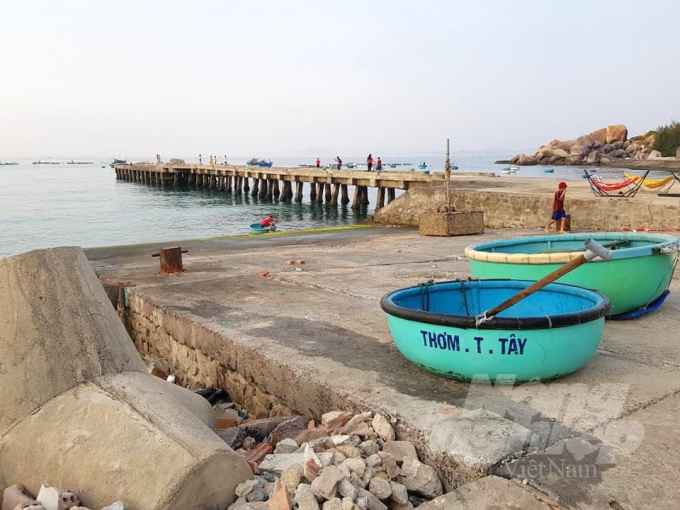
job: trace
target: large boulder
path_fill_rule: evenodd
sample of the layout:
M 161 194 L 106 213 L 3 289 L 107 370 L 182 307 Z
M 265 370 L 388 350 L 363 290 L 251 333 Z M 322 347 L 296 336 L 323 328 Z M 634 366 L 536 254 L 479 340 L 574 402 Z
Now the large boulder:
M 640 145 L 634 141 L 627 146 L 626 150 L 629 154 L 633 154 L 637 153 L 640 149 Z
M 31 493 L 37 493 L 42 484 L 78 490 L 84 505 L 95 509 L 120 499 L 131 508 L 178 510 L 184 508 L 226 508 L 234 499 L 234 487 L 252 475 L 247 464 L 209 428 L 215 422 L 211 407 L 202 397 L 148 374 L 145 364 L 139 356 L 82 250 L 75 248 L 61 248 L 31 252 L 0 261 L 0 348 L 2 363 L 0 373 L 0 491 L 19 479 Z
M 577 144 L 572 146 L 569 152 L 569 153 L 572 158 L 581 158 L 585 157 L 588 153 L 588 149 L 585 146 Z
M 657 150 L 652 150 L 647 157 L 647 159 L 654 159 L 661 158 L 662 156 L 661 152 Z
M 536 165 L 537 163 L 537 159 L 535 156 L 520 154 L 518 160 L 517 158 L 516 164 L 521 165 Z
M 601 161 L 600 160 L 600 153 L 598 150 L 594 150 L 589 153 L 586 159 L 586 163 L 589 164 L 596 164 Z
M 616 125 L 611 125 L 606 128 L 606 138 L 605 143 L 610 144 L 614 142 L 621 141 L 621 142 L 626 141 L 628 132 L 626 126 L 622 124 Z
M 553 156 L 561 158 L 565 158 L 569 156 L 569 154 L 566 150 L 559 148 L 553 150 Z
M 598 142 L 601 146 L 605 144 L 606 143 L 607 135 L 607 128 L 602 128 L 592 132 L 588 135 L 594 142 Z

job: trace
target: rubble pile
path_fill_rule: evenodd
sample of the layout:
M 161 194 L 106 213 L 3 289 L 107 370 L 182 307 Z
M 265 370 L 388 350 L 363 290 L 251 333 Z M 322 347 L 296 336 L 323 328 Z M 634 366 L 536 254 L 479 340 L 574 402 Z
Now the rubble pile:
M 76 495 L 71 492 L 51 487 L 42 486 L 38 494 L 35 498 L 30 494 L 26 490 L 22 485 L 17 484 L 6 488 L 3 493 L 2 504 L 1 510 L 92 510 L 87 507 L 81 505 L 80 499 Z M 124 510 L 124 505 L 122 501 L 118 501 L 101 509 L 102 510 Z
M 419 461 L 415 446 L 410 441 L 398 441 L 391 422 L 384 416 L 370 412 L 354 415 L 350 412 L 335 411 L 323 414 L 321 423 L 308 422 L 301 416 L 258 419 L 250 418 L 238 426 L 219 429 L 217 433 L 244 457 L 255 477 L 236 486 L 236 500 L 228 510 L 404 510 L 411 509 L 443 493 L 441 481 L 433 468 Z M 219 418 L 225 414 L 225 405 L 215 406 Z M 241 414 L 233 409 L 235 415 Z

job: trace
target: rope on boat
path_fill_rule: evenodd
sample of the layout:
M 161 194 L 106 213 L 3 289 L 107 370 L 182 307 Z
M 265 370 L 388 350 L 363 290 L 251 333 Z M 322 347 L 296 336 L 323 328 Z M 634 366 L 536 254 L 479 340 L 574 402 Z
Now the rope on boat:
M 428 312 L 430 311 L 430 287 L 434 285 L 434 281 L 431 279 L 419 284 L 421 297 L 421 309 Z
M 478 328 L 484 323 L 493 319 L 493 315 L 492 317 L 487 317 L 487 313 L 486 310 L 483 314 L 479 315 L 475 318 L 475 327 Z

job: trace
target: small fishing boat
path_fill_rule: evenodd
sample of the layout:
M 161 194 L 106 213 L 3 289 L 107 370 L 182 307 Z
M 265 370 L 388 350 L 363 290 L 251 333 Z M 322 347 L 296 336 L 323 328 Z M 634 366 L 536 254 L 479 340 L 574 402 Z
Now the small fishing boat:
M 472 276 L 484 279 L 510 278 L 525 280 L 538 280 L 581 254 L 584 240 L 591 238 L 613 250 L 613 260 L 607 261 L 597 259 L 580 267 L 560 278 L 558 282 L 596 290 L 608 296 L 611 302 L 613 315 L 628 313 L 637 310 L 644 310 L 662 298 L 670 283 L 677 262 L 679 241 L 677 237 L 646 233 L 588 233 L 536 236 L 495 241 L 467 247 L 464 253 L 470 262 Z
M 563 284 L 550 284 L 489 320 L 479 321 L 478 316 L 529 286 L 534 282 L 510 280 L 487 280 L 477 281 L 464 280 L 425 284 L 391 292 L 381 299 L 381 308 L 385 311 L 390 332 L 399 351 L 411 362 L 427 370 L 448 378 L 467 381 L 480 373 L 496 382 L 528 381 L 534 379 L 549 380 L 569 374 L 586 364 L 595 353 L 601 339 L 604 326 L 604 317 L 609 313 L 610 305 L 607 297 L 598 292 Z
M 397 168 L 397 164 L 390 164 L 389 167 L 392 168 Z
M 554 173 L 554 168 L 547 168 L 549 169 L 544 169 L 544 173 Z
M 20 163 L 16 162 L 0 162 L 0 166 L 8 166 L 17 165 Z
M 272 225 L 271 228 L 265 226 L 265 227 L 261 226 L 259 222 L 254 223 L 250 224 L 250 232 L 254 234 L 262 234 L 276 231 L 276 225 Z
M 510 165 L 509 168 L 513 173 L 519 170 L 520 169 L 519 166 L 514 165 Z
M 269 161 L 260 160 L 256 158 L 253 158 L 245 163 L 248 166 L 252 166 L 265 167 L 267 168 L 272 167 L 273 164 L 271 160 Z
M 460 168 L 456 165 L 451 165 L 450 168 L 452 170 L 457 170 Z
M 500 170 L 500 173 L 503 174 L 514 174 L 516 173 L 516 169 L 515 171 L 512 166 L 508 166 L 510 167 L 505 167 Z
M 355 164 L 353 163 L 348 163 L 345 165 L 347 169 L 353 169 L 355 168 Z
M 426 169 L 427 168 L 427 164 L 423 163 L 422 163 L 418 165 L 418 168 L 422 170 Z

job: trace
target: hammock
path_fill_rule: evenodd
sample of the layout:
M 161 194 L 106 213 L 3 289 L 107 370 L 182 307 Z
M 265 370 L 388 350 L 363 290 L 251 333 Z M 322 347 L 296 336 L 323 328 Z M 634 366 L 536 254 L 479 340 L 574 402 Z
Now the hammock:
M 603 191 L 616 191 L 636 183 L 640 179 L 636 177 L 636 178 L 626 180 L 626 181 L 615 183 L 605 183 L 595 178 L 591 178 L 589 181 L 599 189 Z
M 644 179 L 642 183 L 645 187 L 653 189 L 659 188 L 673 180 L 674 177 L 672 175 L 668 177 L 660 180 Z M 624 172 L 625 177 L 630 180 L 637 180 L 641 178 Z

